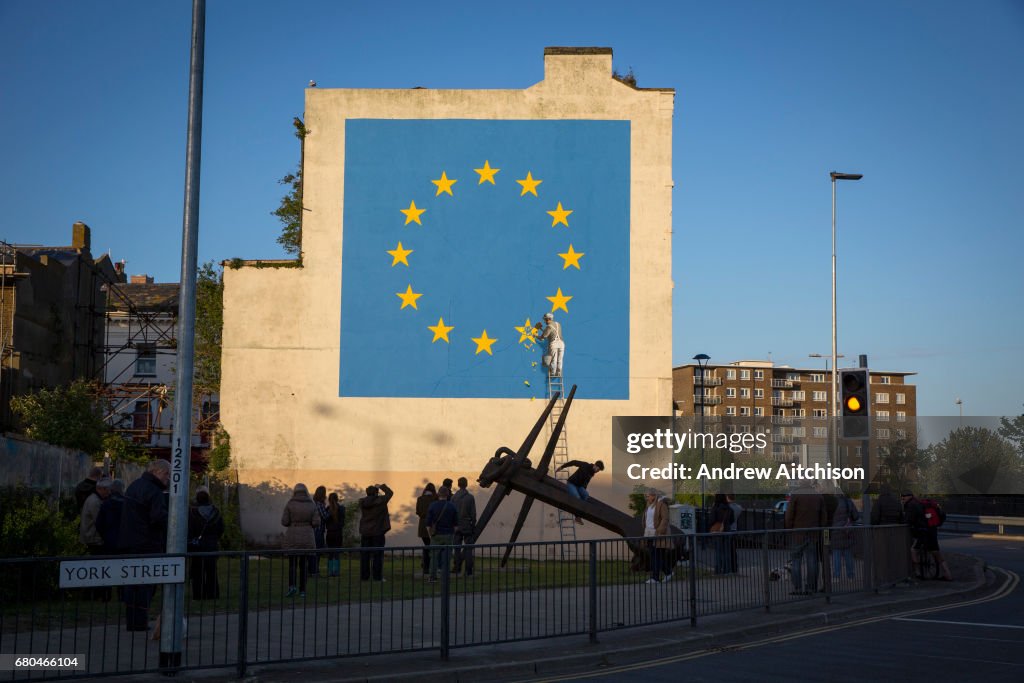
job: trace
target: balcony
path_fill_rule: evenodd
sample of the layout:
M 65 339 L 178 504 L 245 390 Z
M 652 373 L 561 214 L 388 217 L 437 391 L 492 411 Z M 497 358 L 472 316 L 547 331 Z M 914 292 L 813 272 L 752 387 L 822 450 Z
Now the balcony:
M 790 444 L 794 443 L 794 438 L 792 435 L 776 434 L 772 434 L 772 442 L 782 444 Z
M 706 376 L 702 379 L 699 376 L 694 378 L 694 387 L 706 386 L 708 387 L 719 386 L 722 384 L 722 379 L 718 377 Z
M 780 397 L 774 397 L 771 399 L 771 403 L 773 406 L 784 407 L 789 407 L 793 406 L 793 401 L 794 400 Z
M 793 382 L 789 380 L 781 379 L 773 379 L 771 384 L 772 388 L 793 388 Z
M 701 405 L 719 405 L 722 401 L 722 397 L 717 395 L 700 395 L 694 394 L 694 403 Z
M 780 425 L 793 425 L 796 419 L 797 418 L 785 416 L 772 416 L 772 423 Z
M 801 378 L 798 376 L 790 378 L 789 378 L 785 381 L 789 381 L 797 384 L 801 382 Z

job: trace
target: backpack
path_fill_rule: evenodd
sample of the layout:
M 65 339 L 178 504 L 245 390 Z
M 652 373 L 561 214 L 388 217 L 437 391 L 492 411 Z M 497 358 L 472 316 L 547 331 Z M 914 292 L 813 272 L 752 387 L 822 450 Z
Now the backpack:
M 920 499 L 919 501 L 923 510 L 923 514 L 927 527 L 932 528 L 940 527 L 946 521 L 946 514 L 937 501 L 930 499 Z

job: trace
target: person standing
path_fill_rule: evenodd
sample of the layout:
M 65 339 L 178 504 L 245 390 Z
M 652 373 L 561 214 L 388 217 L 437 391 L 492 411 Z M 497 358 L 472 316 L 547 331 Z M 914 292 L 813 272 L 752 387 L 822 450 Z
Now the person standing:
M 853 525 L 860 519 L 860 514 L 853 502 L 845 493 L 839 492 L 836 496 L 837 505 L 833 517 L 831 539 L 830 539 L 833 558 L 833 578 L 840 579 L 844 565 L 847 579 L 854 578 L 855 573 L 853 553 L 854 539 Z
M 644 534 L 648 539 L 648 548 L 650 555 L 650 563 L 651 575 L 646 583 L 650 584 L 670 581 L 673 575 L 672 571 L 671 556 L 672 542 L 670 537 L 669 512 L 668 499 L 660 495 L 656 489 L 649 489 L 644 496 L 647 504 L 644 513 Z
M 732 532 L 737 532 L 739 523 L 743 512 L 743 507 L 737 503 L 733 494 L 727 494 L 726 499 L 733 513 L 733 521 L 729 531 Z M 730 538 L 731 556 L 731 573 L 738 573 L 738 559 L 737 538 L 734 536 Z
M 734 571 L 732 564 L 733 548 L 733 538 L 729 533 L 735 523 L 733 511 L 724 493 L 717 493 L 714 498 L 714 502 L 711 512 L 711 532 L 718 535 L 714 537 L 715 559 L 715 574 L 728 574 Z
M 903 538 L 903 529 L 870 529 L 870 538 L 872 545 L 876 579 L 882 585 L 892 585 L 907 578 L 911 571 L 910 555 Z M 888 483 L 883 483 L 880 487 L 878 497 L 871 508 L 871 526 L 904 525 L 904 513 L 902 504 Z
M 102 535 L 97 528 L 97 521 L 103 503 L 109 496 L 112 483 L 109 478 L 103 478 L 96 482 L 94 492 L 89 495 L 82 507 L 81 512 L 79 535 L 79 540 L 87 546 L 89 555 L 106 555 L 106 546 Z M 111 597 L 111 591 L 110 586 L 98 587 L 90 591 L 94 598 L 107 602 Z
M 916 498 L 912 492 L 907 491 L 902 494 L 906 523 L 910 528 L 910 532 L 913 543 L 911 550 L 911 557 L 913 564 L 917 565 L 920 561 L 922 553 L 931 553 L 940 569 L 942 579 L 946 581 L 952 581 L 951 570 L 941 554 L 938 539 L 938 527 L 930 525 L 922 502 Z M 939 514 L 937 507 L 932 514 Z
M 418 535 L 424 546 L 422 553 L 421 564 L 421 571 L 423 576 L 429 575 L 430 557 L 430 550 L 429 548 L 431 541 L 427 526 L 426 520 L 429 508 L 432 503 L 437 500 L 436 486 L 432 483 L 428 483 L 424 488 L 416 503 L 416 513 L 419 519 L 418 528 Z
M 544 313 L 544 328 L 539 331 L 538 339 L 547 344 L 547 352 L 543 357 L 543 362 L 548 367 L 550 376 L 558 377 L 562 376 L 562 370 L 565 346 L 561 325 L 553 319 L 553 313 Z M 536 324 L 539 329 L 540 323 Z
M 826 510 L 823 496 L 809 484 L 805 483 L 792 497 L 786 509 L 785 522 L 785 529 L 815 529 L 811 531 L 792 533 L 790 538 L 793 549 L 791 555 L 791 577 L 793 585 L 792 595 L 809 595 L 816 592 L 819 567 L 818 528 L 826 526 Z M 804 559 L 807 565 L 805 575 L 803 569 Z
M 298 482 L 293 489 L 293 494 L 282 514 L 281 524 L 286 528 L 283 547 L 297 552 L 288 554 L 289 569 L 288 573 L 289 587 L 285 597 L 292 597 L 298 593 L 299 597 L 305 597 L 307 579 L 308 553 L 302 551 L 311 551 L 316 549 L 314 528 L 320 525 L 321 518 L 315 504 L 309 495 L 306 485 Z
M 597 460 L 593 464 L 577 460 L 571 460 L 559 466 L 555 471 L 559 471 L 571 466 L 576 466 L 576 470 L 569 478 L 566 484 L 568 493 L 573 497 L 582 501 L 586 501 L 590 498 L 587 488 L 593 477 L 604 469 L 603 461 Z M 576 515 L 575 520 L 576 524 L 583 524 L 582 519 Z
M 327 515 L 324 521 L 325 531 L 325 544 L 327 548 L 336 549 L 344 546 L 345 508 L 340 505 L 339 496 L 335 491 L 328 496 Z M 328 553 L 328 568 L 329 576 L 336 577 L 340 575 L 340 555 L 336 552 Z
M 325 486 L 320 486 L 314 491 L 313 500 L 320 518 L 320 524 L 314 528 L 314 532 L 315 546 L 318 551 L 326 546 L 325 534 L 326 530 L 327 505 L 327 492 Z M 319 569 L 320 553 L 314 553 L 309 556 L 308 565 L 308 572 L 309 576 L 319 576 Z
M 98 466 L 92 466 L 85 479 L 77 484 L 74 493 L 76 501 L 77 509 L 81 511 L 86 501 L 96 490 L 97 481 L 102 477 L 102 468 Z
M 103 501 L 96 519 L 96 527 L 103 539 L 104 547 L 104 554 L 109 555 L 117 554 L 119 550 L 119 535 L 125 500 L 124 495 L 124 482 L 118 478 L 111 481 L 110 496 Z
M 450 502 L 451 490 L 445 487 L 441 487 L 438 492 L 438 500 L 431 504 L 427 517 L 428 532 L 431 536 L 431 553 L 430 574 L 428 582 L 433 583 L 437 581 L 437 572 L 442 563 L 448 564 L 448 547 L 452 545 L 455 530 L 458 523 L 458 512 L 455 506 Z
M 395 493 L 384 483 L 377 486 L 372 485 L 366 488 L 366 496 L 359 501 L 361 515 L 359 528 L 362 548 L 370 548 L 374 550 L 363 550 L 360 555 L 360 578 L 365 581 L 371 579 L 371 564 L 372 566 L 372 580 L 383 581 L 383 564 L 385 535 L 391 528 L 388 504 Z M 380 495 L 380 491 L 384 491 L 384 496 Z
M 468 578 L 474 574 L 474 556 L 472 544 L 474 539 L 477 514 L 474 496 L 468 490 L 468 481 L 466 477 L 459 477 L 458 482 L 459 489 L 451 499 L 456 508 L 458 516 L 457 526 L 454 531 L 453 542 L 455 546 L 454 573 L 459 574 L 465 565 L 465 574 Z
M 119 538 L 121 554 L 148 554 L 165 552 L 168 516 L 168 505 L 167 490 L 171 473 L 170 462 L 163 460 L 153 460 L 145 472 L 126 489 Z M 148 612 L 155 590 L 153 585 L 128 585 L 122 591 L 122 598 L 126 605 L 126 630 L 131 631 L 146 631 L 148 627 Z
M 200 486 L 196 492 L 194 505 L 189 508 L 188 527 L 189 551 L 203 553 L 218 551 L 220 540 L 224 532 L 224 520 L 217 507 L 213 505 L 209 490 L 206 486 Z M 193 557 L 190 564 L 192 595 L 193 600 L 219 599 L 219 583 L 217 573 L 217 556 Z

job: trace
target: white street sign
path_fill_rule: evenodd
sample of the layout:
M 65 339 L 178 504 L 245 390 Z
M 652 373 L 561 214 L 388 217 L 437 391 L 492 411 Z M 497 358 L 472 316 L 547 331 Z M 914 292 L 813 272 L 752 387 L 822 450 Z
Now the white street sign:
M 185 579 L 185 558 L 179 556 L 173 558 L 123 558 L 100 560 L 65 561 L 60 563 L 60 588 L 68 588 L 102 586 L 183 583 Z

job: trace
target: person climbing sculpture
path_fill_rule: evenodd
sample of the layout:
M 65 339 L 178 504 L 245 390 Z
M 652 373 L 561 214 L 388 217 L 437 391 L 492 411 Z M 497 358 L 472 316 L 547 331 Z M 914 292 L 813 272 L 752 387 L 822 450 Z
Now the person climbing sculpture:
M 548 368 L 549 374 L 554 377 L 561 377 L 565 345 L 561 325 L 553 319 L 553 314 L 549 312 L 543 315 L 544 326 L 541 330 L 541 323 L 537 323 L 535 327 L 538 331 L 537 335 L 538 340 L 547 344 L 546 352 L 543 356 L 543 362 Z

